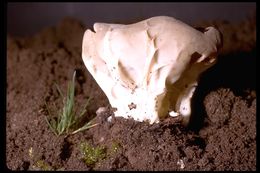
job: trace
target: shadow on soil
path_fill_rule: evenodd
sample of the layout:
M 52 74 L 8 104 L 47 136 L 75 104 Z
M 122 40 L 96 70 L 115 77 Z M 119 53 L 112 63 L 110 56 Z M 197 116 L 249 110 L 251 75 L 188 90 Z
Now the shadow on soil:
M 209 92 L 217 89 L 222 87 L 231 89 L 235 95 L 244 97 L 246 94 L 245 90 L 255 90 L 256 86 L 256 48 L 251 52 L 241 52 L 219 57 L 218 62 L 211 68 L 206 71 L 201 77 L 197 88 L 192 101 L 193 112 L 190 122 L 189 129 L 195 131 L 199 131 L 203 125 L 205 116 L 206 114 L 204 106 L 203 101 L 205 97 Z

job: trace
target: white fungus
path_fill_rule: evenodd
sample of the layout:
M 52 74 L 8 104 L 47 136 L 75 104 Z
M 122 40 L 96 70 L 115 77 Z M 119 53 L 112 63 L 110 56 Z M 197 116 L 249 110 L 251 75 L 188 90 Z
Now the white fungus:
M 204 32 L 199 31 L 188 25 L 174 18 L 165 16 L 157 16 L 132 24 L 127 25 L 119 24 L 95 23 L 93 33 L 89 28 L 85 33 L 83 38 L 82 53 L 83 60 L 87 68 L 106 95 L 112 107 L 116 108 L 115 115 L 133 119 L 139 121 L 159 122 L 160 119 L 170 115 L 174 116 L 181 115 L 184 117 L 184 123 L 187 124 L 191 113 L 191 99 L 196 88 L 199 75 L 209 67 L 214 64 L 221 41 L 221 36 L 218 30 L 213 27 L 205 28 Z

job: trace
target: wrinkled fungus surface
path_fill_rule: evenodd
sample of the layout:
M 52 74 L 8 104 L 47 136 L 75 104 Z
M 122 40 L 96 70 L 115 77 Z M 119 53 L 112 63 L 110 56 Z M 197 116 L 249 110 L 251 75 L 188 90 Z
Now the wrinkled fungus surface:
M 184 117 L 184 123 L 188 122 L 191 111 L 190 102 L 197 85 L 197 79 L 201 73 L 214 64 L 218 50 L 221 44 L 221 37 L 220 32 L 213 27 L 208 27 L 201 31 L 194 28 L 174 18 L 165 16 L 158 16 L 136 23 L 128 25 L 99 23 L 94 23 L 94 32 L 88 29 L 85 33 L 83 38 L 82 53 L 83 60 L 88 70 L 95 79 L 108 98 L 112 107 L 116 108 L 115 116 L 121 116 L 125 118 L 132 118 L 138 121 L 149 121 L 150 123 L 159 122 L 160 118 L 166 117 L 169 113 L 174 116 L 181 115 Z

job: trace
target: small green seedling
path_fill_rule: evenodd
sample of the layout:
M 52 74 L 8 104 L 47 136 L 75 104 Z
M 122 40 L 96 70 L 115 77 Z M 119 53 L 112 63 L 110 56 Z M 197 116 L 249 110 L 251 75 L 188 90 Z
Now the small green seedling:
M 49 171 L 53 170 L 53 168 L 43 160 L 39 160 L 33 165 L 33 169 L 38 170 Z
M 84 161 L 86 165 L 91 166 L 95 165 L 98 161 L 103 160 L 106 156 L 106 148 L 102 146 L 93 147 L 87 143 L 83 143 L 80 145 L 81 151 L 83 154 L 83 161 Z
M 45 103 L 49 116 L 49 120 L 46 115 L 46 120 L 49 126 L 52 130 L 57 136 L 65 133 L 69 134 L 74 134 L 81 131 L 91 128 L 97 125 L 98 124 L 93 124 L 93 120 L 90 121 L 81 127 L 77 127 L 83 115 L 85 114 L 87 106 L 89 105 L 90 99 L 91 98 L 89 98 L 81 111 L 79 115 L 76 116 L 75 105 L 75 101 L 74 97 L 75 91 L 75 82 L 76 70 L 73 75 L 73 79 L 69 82 L 66 96 L 65 98 L 61 90 L 57 84 L 56 86 L 57 90 L 62 98 L 63 100 L 63 107 L 62 109 L 58 109 L 54 112 L 56 112 L 56 116 L 52 116 L 52 115 L 49 108 L 48 107 L 47 103 Z

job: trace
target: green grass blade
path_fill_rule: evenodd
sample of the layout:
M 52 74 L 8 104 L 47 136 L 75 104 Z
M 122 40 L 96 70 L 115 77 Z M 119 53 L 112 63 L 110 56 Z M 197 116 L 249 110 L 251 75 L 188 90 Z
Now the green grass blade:
M 55 83 L 56 88 L 58 92 L 62 98 L 63 100 L 64 98 L 64 96 L 59 86 Z
M 88 98 L 83 108 L 80 113 L 79 118 L 80 118 L 85 114 L 87 106 L 89 105 L 91 98 Z
M 45 119 L 49 126 L 56 135 L 60 135 L 64 133 L 64 132 L 69 133 L 69 130 L 73 129 L 73 125 L 76 124 L 75 126 L 78 126 L 82 116 L 86 113 L 86 109 L 90 102 L 91 98 L 88 99 L 83 108 L 78 116 L 75 115 L 77 115 L 77 111 L 75 109 L 75 85 L 76 71 L 74 71 L 72 80 L 68 84 L 66 96 L 66 98 L 63 94 L 59 86 L 55 83 L 56 88 L 59 94 L 62 98 L 63 103 L 63 107 L 60 109 L 58 109 L 55 104 L 55 106 L 57 113 L 57 119 L 53 119 L 49 120 L 46 116 Z M 88 129 L 97 125 L 99 124 L 92 124 L 92 120 L 91 120 L 83 126 L 72 132 L 72 134 Z M 51 117 L 51 113 L 45 102 L 48 113 Z
M 57 135 L 57 133 L 55 129 L 56 129 L 56 125 L 55 121 L 54 124 L 50 122 L 46 116 L 45 115 L 45 119 L 48 125 L 55 134 Z M 46 102 L 47 101 L 44 102 L 49 115 L 50 116 L 52 116 L 51 112 Z
M 56 129 L 58 132 L 59 134 L 60 130 L 61 126 L 60 128 L 61 115 L 61 112 L 59 111 L 57 118 L 56 122 L 57 121 Z
M 65 124 L 66 118 L 65 120 L 66 117 L 64 116 L 66 116 L 64 112 L 64 111 L 59 114 L 58 127 L 57 128 L 59 132 L 59 134 L 62 134 L 64 132 L 65 128 Z
M 68 108 L 67 112 L 68 114 L 68 127 L 70 127 L 71 126 L 73 122 L 75 117 L 74 112 L 74 104 L 75 88 L 75 83 L 76 71 L 74 71 L 72 81 L 73 82 L 69 83 L 68 94 L 68 106 L 67 104 Z
M 74 103 L 74 91 L 75 89 L 73 84 L 75 80 L 75 72 L 73 76 L 73 80 L 71 83 L 70 81 L 68 85 L 66 101 L 64 107 L 64 112 L 63 116 L 64 114 L 63 120 L 64 118 L 63 126 L 65 127 L 67 127 L 63 129 L 67 132 L 69 131 L 67 130 L 71 127 L 70 126 L 72 119 L 73 115 L 72 114 Z
M 51 117 L 51 113 L 45 100 L 45 105 L 48 113 Z
M 93 123 L 92 120 L 90 121 L 80 128 L 72 132 L 72 134 L 78 133 L 78 132 L 89 129 L 98 125 L 98 123 L 92 124 Z
M 48 125 L 52 131 L 53 131 L 56 136 L 58 136 L 58 134 L 55 129 L 57 128 L 53 127 L 53 125 L 51 125 L 51 124 L 46 116 L 45 115 L 45 119 Z
M 45 115 L 45 119 L 48 125 L 55 134 L 56 136 L 57 134 L 57 133 L 55 129 L 56 129 L 56 124 L 55 120 L 51 119 L 54 120 L 52 122 L 54 121 L 54 124 L 49 121 L 47 117 Z M 45 101 L 45 105 L 48 112 L 49 116 L 51 116 L 51 113 L 46 102 Z

